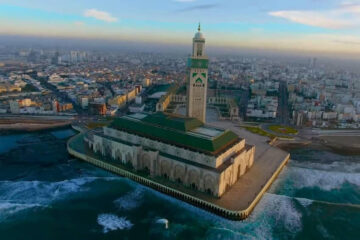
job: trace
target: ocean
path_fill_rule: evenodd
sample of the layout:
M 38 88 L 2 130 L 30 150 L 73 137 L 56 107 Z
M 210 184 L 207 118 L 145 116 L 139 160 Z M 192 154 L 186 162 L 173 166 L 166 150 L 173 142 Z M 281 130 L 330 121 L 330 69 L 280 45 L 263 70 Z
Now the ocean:
M 77 132 L 70 129 L 58 130 L 0 136 L 0 240 L 21 239 L 68 239 L 158 239 L 329 239 L 360 239 L 360 156 L 344 156 L 329 152 L 306 148 L 291 150 L 291 160 L 259 203 L 249 218 L 241 222 L 227 220 L 155 191 L 124 178 L 112 174 L 76 159 L 66 152 L 66 140 Z M 168 230 L 155 222 L 162 217 L 169 220 Z

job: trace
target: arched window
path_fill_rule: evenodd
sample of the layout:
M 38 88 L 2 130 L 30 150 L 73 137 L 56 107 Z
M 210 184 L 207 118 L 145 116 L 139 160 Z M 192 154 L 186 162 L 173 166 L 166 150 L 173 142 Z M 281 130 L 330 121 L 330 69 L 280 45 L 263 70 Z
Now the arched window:
M 197 56 L 202 56 L 202 44 L 197 44 Z

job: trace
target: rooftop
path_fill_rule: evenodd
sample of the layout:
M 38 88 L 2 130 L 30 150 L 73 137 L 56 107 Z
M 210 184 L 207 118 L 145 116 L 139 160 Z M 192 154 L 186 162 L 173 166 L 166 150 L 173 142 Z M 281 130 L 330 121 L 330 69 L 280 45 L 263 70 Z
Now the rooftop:
M 185 148 L 187 148 L 210 155 L 217 155 L 230 146 L 240 140 L 240 139 L 234 132 L 212 127 L 205 125 L 200 121 L 194 118 L 189 118 L 181 115 L 167 114 L 162 112 L 158 112 L 154 114 L 134 114 L 115 119 L 110 125 L 109 127 L 145 137 L 170 144 L 176 145 Z

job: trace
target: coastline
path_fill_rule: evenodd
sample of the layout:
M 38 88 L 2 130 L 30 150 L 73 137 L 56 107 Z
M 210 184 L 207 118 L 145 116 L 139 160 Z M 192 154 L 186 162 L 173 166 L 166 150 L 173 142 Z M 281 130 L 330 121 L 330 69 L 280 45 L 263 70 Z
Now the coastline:
M 55 120 L 35 119 L 0 119 L 0 134 L 4 135 L 5 134 L 10 134 L 16 132 L 30 132 L 46 130 L 61 128 L 68 127 L 71 125 L 71 121 L 67 120 Z
M 320 167 L 331 165 L 323 171 L 322 177 L 314 174 L 319 171 L 301 168 L 291 172 L 292 165 L 291 161 L 275 184 L 264 196 L 246 221 L 231 221 L 210 213 L 176 198 L 136 183 L 131 180 L 119 179 L 87 163 L 67 155 L 65 143 L 69 139 L 59 139 L 49 138 L 50 142 L 34 142 L 16 147 L 3 154 L 3 161 L 1 166 L 4 174 L 3 181 L 8 180 L 9 188 L 12 192 L 22 193 L 9 195 L 8 201 L 16 202 L 21 200 L 28 201 L 29 192 L 34 192 L 32 181 L 41 181 L 39 187 L 34 196 L 52 195 L 46 208 L 42 207 L 29 208 L 25 211 L 9 212 L 5 210 L 4 214 L 11 214 L 2 225 L 10 239 L 21 238 L 21 233 L 28 230 L 43 237 L 44 228 L 51 228 L 56 225 L 59 230 L 50 234 L 62 234 L 62 228 L 69 228 L 69 235 L 91 238 L 97 233 L 98 238 L 111 237 L 118 239 L 129 233 L 129 238 L 148 239 L 150 230 L 154 229 L 153 221 L 159 217 L 168 219 L 170 223 L 169 230 L 163 231 L 165 234 L 172 233 L 173 239 L 180 235 L 178 231 L 179 223 L 186 234 L 204 232 L 204 239 L 208 239 L 209 234 L 219 234 L 225 238 L 240 238 L 239 232 L 250 233 L 252 238 L 264 238 L 264 233 L 275 238 L 284 237 L 284 231 L 290 239 L 293 234 L 308 239 L 324 236 L 315 227 L 320 221 L 329 232 L 337 226 L 341 228 L 351 228 L 348 235 L 357 237 L 357 217 L 360 209 L 349 204 L 349 197 L 356 200 L 358 195 L 357 186 L 352 186 L 349 190 L 347 185 L 341 186 L 343 174 L 337 175 L 330 181 L 341 180 L 336 182 L 335 190 L 323 190 L 320 183 L 320 187 L 312 187 L 309 192 L 304 193 L 304 189 L 310 189 L 302 184 L 300 176 L 307 176 L 312 179 L 327 179 L 334 171 L 341 172 L 347 171 L 343 168 L 348 161 L 357 161 L 352 158 L 340 158 L 346 162 L 342 165 L 330 164 L 334 161 L 338 161 L 337 156 L 329 156 L 333 159 L 322 161 L 322 153 L 313 155 L 314 159 L 307 161 L 306 147 L 300 151 L 296 155 L 300 167 L 311 167 L 314 162 L 318 162 Z M 103 234 L 103 226 L 98 224 L 97 217 L 105 213 L 126 218 L 136 226 L 126 231 L 116 230 Z M 288 222 L 293 220 L 296 215 L 296 226 L 303 226 L 294 233 L 293 222 L 290 227 Z M 330 195 L 335 197 L 333 202 L 320 202 L 319 199 L 325 198 Z M 341 238 L 343 234 L 335 229 L 334 238 Z M 33 167 L 29 168 L 29 159 L 37 159 Z M 70 219 L 83 224 L 75 224 L 67 225 Z M 353 173 L 345 174 L 346 179 L 351 179 Z M 216 232 L 206 233 L 215 226 Z M 159 235 L 154 234 L 150 238 L 159 239 Z M 42 157 L 41 161 L 37 160 L 38 151 Z M 36 138 L 43 137 L 31 133 L 32 137 Z M 31 224 L 36 221 L 38 228 Z M 55 189 L 65 189 L 65 193 Z M 335 215 L 341 218 L 328 218 Z M 36 147 L 37 151 L 28 151 Z M 89 231 L 89 229 L 98 229 L 98 231 Z M 91 179 L 90 183 L 83 180 Z M 126 205 L 130 200 L 132 205 Z M 267 229 L 274 229 L 270 233 Z M 32 179 L 28 180 L 31 173 Z M 298 183 L 294 186 L 293 182 Z
M 314 137 L 308 140 L 303 139 L 298 141 L 294 141 L 278 140 L 274 145 L 286 151 L 293 149 L 302 148 L 306 147 L 311 149 L 325 151 L 330 151 L 342 155 L 360 155 L 360 137 L 348 136 L 322 136 L 320 137 Z
M 158 191 L 181 200 L 225 218 L 232 220 L 244 220 L 249 216 L 266 191 L 274 181 L 287 163 L 290 158 L 290 154 L 279 149 L 269 146 L 268 151 L 264 151 L 259 157 L 255 159 L 254 165 L 244 177 L 240 180 L 227 192 L 220 198 L 215 198 L 203 193 L 166 181 L 156 178 L 149 177 L 137 172 L 132 171 L 121 165 L 108 160 L 90 151 L 86 146 L 83 139 L 85 133 L 79 133 L 68 140 L 67 145 L 67 149 L 70 155 L 101 168 L 127 178 Z M 276 157 L 268 167 L 272 169 L 270 172 L 263 172 L 263 166 L 270 159 Z M 254 182 L 254 176 L 259 178 Z

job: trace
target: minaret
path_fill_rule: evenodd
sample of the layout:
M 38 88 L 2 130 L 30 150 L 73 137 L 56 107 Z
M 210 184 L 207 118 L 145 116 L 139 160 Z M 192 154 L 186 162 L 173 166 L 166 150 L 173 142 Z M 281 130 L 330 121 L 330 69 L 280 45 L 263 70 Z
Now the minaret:
M 196 118 L 205 123 L 206 115 L 207 90 L 208 74 L 208 59 L 205 53 L 205 39 L 201 31 L 199 22 L 198 31 L 193 38 L 193 42 L 192 55 L 188 61 L 189 72 L 189 76 L 187 84 L 187 116 Z

